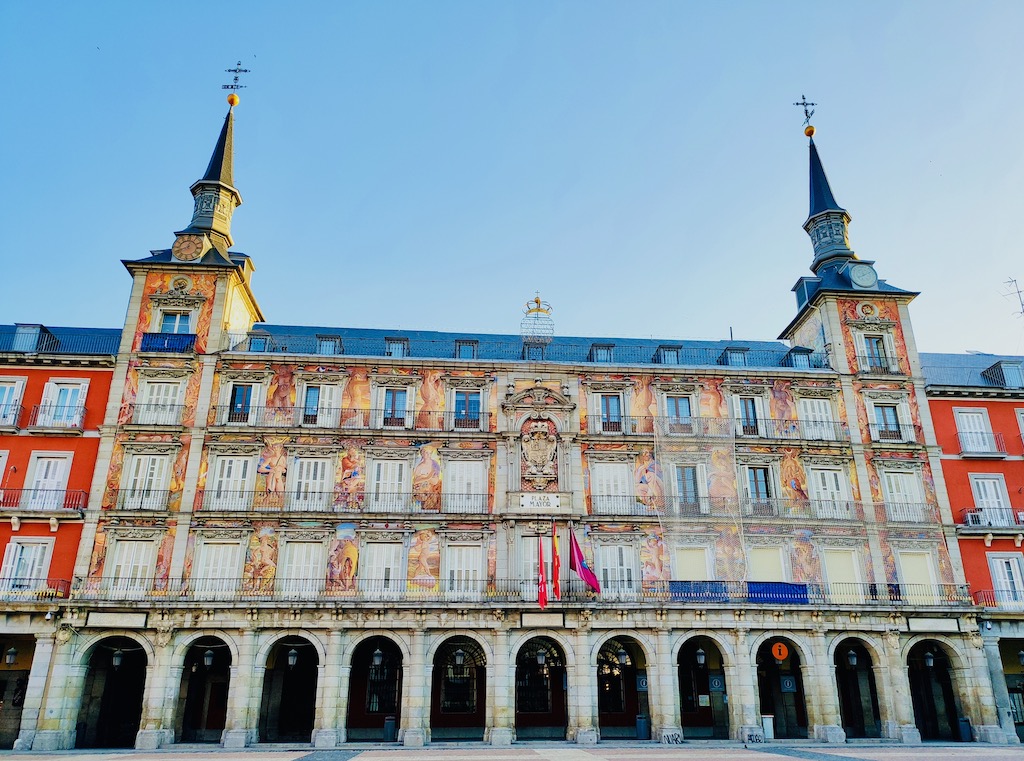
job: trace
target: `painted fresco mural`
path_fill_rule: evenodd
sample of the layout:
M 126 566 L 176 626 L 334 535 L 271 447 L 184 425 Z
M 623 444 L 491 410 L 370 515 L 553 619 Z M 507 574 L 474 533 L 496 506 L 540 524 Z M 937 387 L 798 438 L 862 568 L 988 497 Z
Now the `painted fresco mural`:
M 893 300 L 877 299 L 873 300 L 863 299 L 854 300 L 848 299 L 837 299 L 837 306 L 842 322 L 843 339 L 849 368 L 859 368 L 857 360 L 857 346 L 848 322 L 878 321 L 895 323 L 891 330 L 896 355 L 902 373 L 909 374 L 908 355 L 898 303 Z
M 825 354 L 826 338 L 823 323 L 818 308 L 807 311 L 807 316 L 791 337 L 791 345 L 796 346 L 808 347 L 817 353 Z
M 417 592 L 424 593 L 436 593 L 439 589 L 440 563 L 440 544 L 436 527 L 420 527 L 413 536 L 408 554 L 408 576 L 410 591 L 414 596 Z
M 358 569 L 358 538 L 356 532 L 356 523 L 342 523 L 336 525 L 330 545 L 328 554 L 327 575 L 328 591 L 337 594 L 350 594 L 355 592 Z
M 133 342 L 133 350 L 138 351 L 141 344 L 143 333 L 158 332 L 159 327 L 151 324 L 156 311 L 154 296 L 180 291 L 188 295 L 198 295 L 206 298 L 200 306 L 198 320 L 193 330 L 196 335 L 195 350 L 200 353 L 205 352 L 211 323 L 217 278 L 216 274 L 192 273 L 185 279 L 179 273 L 160 272 L 149 272 L 144 283 L 138 322 Z M 182 281 L 186 284 L 184 288 L 177 288 Z

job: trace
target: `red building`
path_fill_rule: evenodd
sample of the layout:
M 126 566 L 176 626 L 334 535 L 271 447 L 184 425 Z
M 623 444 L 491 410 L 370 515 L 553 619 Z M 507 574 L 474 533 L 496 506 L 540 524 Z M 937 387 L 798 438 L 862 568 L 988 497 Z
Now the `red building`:
M 12 748 L 23 727 L 35 727 L 40 698 L 50 659 L 37 657 L 38 648 L 53 648 L 56 602 L 68 597 L 100 442 L 99 429 L 104 416 L 120 334 L 120 330 L 52 328 L 21 324 L 0 327 L 0 544 L 4 547 L 0 578 L 0 599 L 7 614 L 0 620 L 0 655 L 4 669 L 0 684 L 0 748 Z
M 942 467 L 966 578 L 977 602 L 985 608 L 980 628 L 1001 716 L 1012 716 L 1019 737 L 1024 738 L 1024 438 L 1024 357 L 971 354 L 921 354 L 921 360 L 937 442 L 940 447 Z

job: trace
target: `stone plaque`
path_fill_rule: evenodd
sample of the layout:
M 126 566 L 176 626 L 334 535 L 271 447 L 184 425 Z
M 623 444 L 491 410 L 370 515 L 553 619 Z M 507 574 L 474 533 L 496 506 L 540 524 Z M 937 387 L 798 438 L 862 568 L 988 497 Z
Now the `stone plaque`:
M 958 620 L 950 618 L 908 618 L 909 631 L 914 632 L 959 632 Z
M 147 613 L 133 613 L 123 612 L 113 613 L 92 611 L 88 613 L 86 626 L 113 628 L 141 629 L 146 628 L 147 620 Z
M 520 509 L 541 512 L 554 512 L 560 509 L 560 494 L 533 492 L 525 492 L 520 494 Z
M 521 626 L 524 628 L 564 628 L 564 615 L 561 613 L 521 613 Z

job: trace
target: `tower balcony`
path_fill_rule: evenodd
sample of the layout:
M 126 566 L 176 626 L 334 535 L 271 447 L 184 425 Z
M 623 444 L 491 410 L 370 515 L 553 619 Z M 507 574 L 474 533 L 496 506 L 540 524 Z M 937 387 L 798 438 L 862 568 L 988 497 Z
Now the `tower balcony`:
M 143 333 L 139 349 L 140 352 L 174 353 L 193 353 L 197 335 L 189 333 Z
M 906 375 L 907 373 L 901 369 L 898 358 L 885 356 L 857 355 L 857 362 L 858 372 L 862 374 L 894 376 Z

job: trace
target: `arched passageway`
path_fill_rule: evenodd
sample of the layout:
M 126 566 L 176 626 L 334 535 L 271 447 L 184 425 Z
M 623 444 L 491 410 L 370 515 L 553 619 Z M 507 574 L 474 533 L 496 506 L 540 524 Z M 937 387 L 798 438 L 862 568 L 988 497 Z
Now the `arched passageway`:
M 141 721 L 147 664 L 146 652 L 141 645 L 126 637 L 111 637 L 102 640 L 92 648 L 85 680 L 76 728 L 76 748 L 133 748 Z
M 480 645 L 468 637 L 454 637 L 444 642 L 438 649 L 433 660 L 431 703 L 431 740 L 482 740 L 484 735 L 486 702 L 486 657 Z
M 792 641 L 781 637 L 771 637 L 759 647 L 756 658 L 761 716 L 771 716 L 774 727 L 774 736 L 779 739 L 799 739 L 808 737 L 808 724 L 800 657 Z
M 196 640 L 185 655 L 178 696 L 178 702 L 176 734 L 180 742 L 191 743 L 204 742 L 215 743 L 220 741 L 226 722 L 231 660 L 230 649 L 220 638 L 205 636 Z
M 908 656 L 908 673 L 916 725 L 923 740 L 939 740 L 952 741 L 960 739 L 958 728 L 959 711 L 953 685 L 950 660 L 943 646 L 934 640 L 925 640 L 914 645 Z
M 565 739 L 568 723 L 567 700 L 567 678 L 564 653 L 555 641 L 546 637 L 533 637 L 519 649 L 516 659 L 515 686 L 515 716 L 516 736 L 517 740 L 548 739 Z
M 313 644 L 303 637 L 289 636 L 276 643 L 271 650 L 266 665 L 259 718 L 258 733 L 259 741 L 271 743 L 290 742 L 307 743 L 311 741 L 315 713 L 319 656 Z
M 708 637 L 698 636 L 687 641 L 680 650 L 678 660 L 680 703 L 680 720 L 684 738 L 702 738 L 729 739 L 729 721 L 728 700 L 723 657 L 716 643 Z
M 401 649 L 391 640 L 382 636 L 375 636 L 362 641 L 353 651 L 350 676 L 349 701 L 346 736 L 348 741 L 376 741 L 395 742 L 401 721 L 401 706 L 403 659 Z
M 35 641 L 33 637 L 11 635 L 0 639 L 0 749 L 11 749 L 19 734 L 29 675 L 35 648 Z
M 643 652 L 636 640 L 630 637 L 618 637 L 607 640 L 598 652 L 596 669 L 598 713 L 600 730 L 602 739 L 650 739 L 649 705 L 646 680 L 647 670 Z
M 842 724 L 847 738 L 881 738 L 881 721 L 872 658 L 866 647 L 858 640 L 851 638 L 841 641 L 835 651 L 834 661 Z

